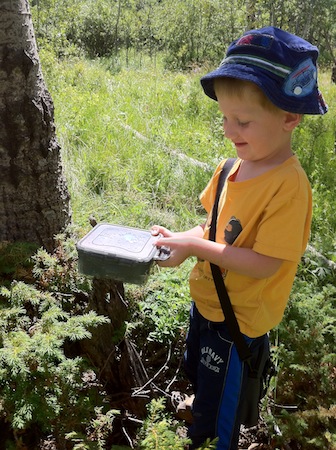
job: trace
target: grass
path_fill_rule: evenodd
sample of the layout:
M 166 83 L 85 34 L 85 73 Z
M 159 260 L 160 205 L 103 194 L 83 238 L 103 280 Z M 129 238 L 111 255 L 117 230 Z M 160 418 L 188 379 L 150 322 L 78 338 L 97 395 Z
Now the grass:
M 209 105 L 197 94 L 199 74 L 192 76 L 165 73 L 150 68 L 125 69 L 114 75 L 103 63 L 79 61 L 54 62 L 58 67 L 48 74 L 48 85 L 54 100 L 57 131 L 63 154 L 66 173 L 71 194 L 75 221 L 85 227 L 89 215 L 94 213 L 99 219 L 126 225 L 146 227 L 158 221 L 170 227 L 177 228 L 192 225 L 199 215 L 197 198 L 210 176 L 213 169 L 221 157 L 219 144 L 217 153 L 209 154 L 209 134 L 204 116 L 208 115 Z M 190 158 L 200 161 L 203 165 L 197 165 Z
M 133 60 L 132 65 L 124 68 L 110 60 L 90 61 L 82 59 L 57 61 L 48 53 L 41 52 L 41 58 L 49 89 L 54 100 L 57 132 L 62 149 L 65 169 L 72 200 L 73 219 L 85 232 L 90 228 L 88 217 L 92 214 L 100 221 L 147 228 L 158 222 L 174 230 L 187 229 L 204 219 L 204 213 L 199 205 L 198 196 L 208 181 L 214 168 L 223 157 L 235 155 L 233 147 L 223 140 L 220 116 L 217 109 L 217 104 L 204 95 L 199 82 L 200 77 L 206 69 L 198 69 L 188 73 L 168 72 L 164 70 L 159 58 L 154 61 L 146 60 L 143 56 Z M 329 113 L 322 117 L 307 116 L 294 134 L 293 145 L 312 182 L 315 199 L 312 238 L 319 248 L 332 255 L 335 250 L 336 218 L 334 214 L 335 200 L 333 193 L 336 164 L 335 146 L 336 124 L 335 116 L 336 88 L 330 81 L 330 73 L 321 73 L 320 84 L 330 109 Z

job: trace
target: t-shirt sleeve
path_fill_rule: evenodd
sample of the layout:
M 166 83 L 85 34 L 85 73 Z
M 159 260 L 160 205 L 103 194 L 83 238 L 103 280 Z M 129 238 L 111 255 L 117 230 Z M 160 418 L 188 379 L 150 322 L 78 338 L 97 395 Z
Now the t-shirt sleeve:
M 290 190 L 280 191 L 268 205 L 265 209 L 258 227 L 255 243 L 253 248 L 256 252 L 281 259 L 298 262 L 304 252 L 309 238 L 312 208 L 311 191 L 309 185 L 294 187 Z

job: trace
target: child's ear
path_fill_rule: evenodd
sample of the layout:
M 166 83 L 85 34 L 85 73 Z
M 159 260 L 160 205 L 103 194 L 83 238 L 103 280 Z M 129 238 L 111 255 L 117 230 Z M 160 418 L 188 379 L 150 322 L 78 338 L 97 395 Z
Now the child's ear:
M 299 125 L 302 119 L 302 114 L 287 112 L 285 112 L 284 121 L 284 130 L 287 131 L 292 131 L 295 127 Z

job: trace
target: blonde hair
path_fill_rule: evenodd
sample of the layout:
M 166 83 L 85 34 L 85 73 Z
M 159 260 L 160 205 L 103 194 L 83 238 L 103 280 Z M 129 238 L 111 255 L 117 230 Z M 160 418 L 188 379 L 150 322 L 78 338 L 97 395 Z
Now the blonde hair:
M 260 88 L 254 83 L 249 81 L 226 77 L 220 77 L 214 79 L 214 89 L 217 95 L 218 90 L 229 96 L 236 97 L 243 99 L 246 94 L 252 94 L 263 108 L 271 112 L 278 112 L 282 110 L 272 103 Z

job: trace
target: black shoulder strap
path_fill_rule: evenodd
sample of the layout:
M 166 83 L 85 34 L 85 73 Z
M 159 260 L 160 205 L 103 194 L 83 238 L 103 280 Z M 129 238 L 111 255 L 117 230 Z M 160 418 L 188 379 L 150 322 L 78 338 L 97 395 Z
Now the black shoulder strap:
M 234 342 L 241 360 L 246 361 L 251 360 L 252 354 L 241 332 L 228 295 L 223 278 L 221 270 L 217 265 L 211 263 L 210 265 L 217 292 L 225 318 L 229 331 Z M 209 239 L 215 242 L 216 236 L 217 218 L 219 201 L 224 183 L 233 165 L 236 160 L 233 158 L 229 158 L 225 163 L 223 167 L 219 178 L 215 200 L 212 212 L 212 216 L 210 228 Z
M 211 223 L 210 228 L 209 240 L 215 241 L 216 235 L 216 226 L 218 211 L 218 207 L 219 201 L 225 181 L 236 160 L 235 158 L 228 158 L 225 162 L 220 173 L 217 186 L 216 195 L 212 211 L 212 219 Z

